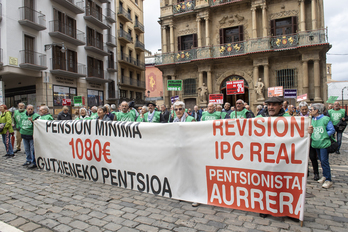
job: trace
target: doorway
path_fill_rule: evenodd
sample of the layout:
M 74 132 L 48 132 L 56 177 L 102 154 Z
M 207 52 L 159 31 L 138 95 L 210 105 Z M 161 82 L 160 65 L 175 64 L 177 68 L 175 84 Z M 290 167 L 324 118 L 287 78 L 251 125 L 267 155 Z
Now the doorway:
M 228 77 L 222 82 L 222 83 L 220 87 L 220 94 L 221 92 L 224 96 L 224 103 L 227 102 L 228 102 L 232 105 L 230 106 L 235 106 L 235 104 L 236 100 L 241 99 L 245 102 L 247 102 L 250 106 L 249 97 L 249 90 L 248 83 L 244 78 L 240 76 L 233 75 Z M 231 81 L 236 81 L 239 80 L 244 80 L 244 94 L 232 95 L 227 95 L 226 92 L 226 82 Z

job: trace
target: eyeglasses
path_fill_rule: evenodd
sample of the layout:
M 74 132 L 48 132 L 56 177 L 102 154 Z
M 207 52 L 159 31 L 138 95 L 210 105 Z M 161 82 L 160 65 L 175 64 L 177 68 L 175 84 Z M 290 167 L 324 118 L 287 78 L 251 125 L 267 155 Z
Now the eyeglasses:
M 178 111 L 182 111 L 184 109 L 182 108 L 176 108 L 173 110 Z
M 244 104 L 242 103 L 235 103 L 238 104 Z

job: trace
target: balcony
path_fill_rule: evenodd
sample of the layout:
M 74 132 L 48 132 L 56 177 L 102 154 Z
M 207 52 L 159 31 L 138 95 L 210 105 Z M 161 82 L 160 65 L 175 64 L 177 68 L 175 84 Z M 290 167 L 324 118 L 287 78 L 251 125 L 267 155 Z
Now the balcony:
M 216 6 L 229 4 L 232 3 L 244 1 L 245 0 L 210 0 L 209 3 L 210 6 L 212 7 Z
M 119 9 L 118 13 L 117 13 L 119 17 L 127 22 L 132 22 L 132 19 L 130 13 L 126 11 L 123 7 L 119 7 Z
M 124 30 L 120 29 L 118 33 L 119 35 L 119 40 L 120 40 L 126 43 L 132 43 L 133 41 L 133 39 L 130 33 L 125 32 Z
M 116 16 L 115 12 L 108 8 L 107 9 L 106 20 L 111 23 L 115 23 L 116 21 Z
M 125 76 L 121 76 L 120 84 L 122 85 L 126 85 L 135 87 L 144 88 L 145 90 L 145 83 L 146 82 L 142 81 L 132 78 L 130 78 Z
M 111 1 L 109 0 L 99 0 L 99 2 L 103 3 L 107 3 Z
M 134 27 L 134 29 L 140 33 L 144 33 L 144 25 L 137 20 L 136 21 Z
M 38 31 L 45 30 L 46 28 L 46 22 L 45 15 L 30 8 L 26 7 L 20 7 L 20 20 L 18 21 L 20 25 L 26 26 Z
M 19 65 L 21 68 L 38 71 L 47 69 L 46 59 L 46 55 L 44 54 L 38 53 L 34 51 L 25 50 L 21 50 L 20 53 L 21 61 Z
M 172 53 L 166 53 L 155 57 L 156 65 L 174 64 L 177 63 L 190 62 L 195 60 L 210 59 L 216 59 L 226 57 L 233 57 L 261 52 L 269 52 L 286 50 L 295 49 L 306 46 L 316 46 L 328 44 L 327 29 L 320 29 L 320 30 L 300 32 L 295 34 L 284 35 L 271 37 L 267 37 L 232 43 L 228 43 L 219 45 L 215 45 L 207 47 L 195 48 L 189 50 Z
M 117 70 L 117 62 L 111 61 L 109 59 L 108 63 L 108 66 L 107 71 L 110 72 L 116 72 Z
M 84 2 L 83 0 L 51 0 L 55 2 L 56 2 L 62 6 L 68 9 L 73 12 L 73 13 L 78 14 L 84 13 L 84 8 L 83 10 Z
M 70 43 L 78 46 L 83 45 L 85 45 L 85 33 L 79 30 L 75 29 L 68 25 L 64 24 L 57 20 L 54 20 L 49 22 L 50 26 L 50 30 L 49 35 L 52 37 L 57 38 L 61 40 L 66 41 Z
M 131 65 L 136 68 L 145 69 L 145 65 L 144 63 L 139 61 L 140 60 L 137 60 L 132 57 L 125 55 L 127 54 L 121 53 L 120 59 L 118 60 L 119 62 Z
M 195 0 L 191 0 L 191 1 L 178 2 L 177 4 L 173 4 L 173 14 L 177 14 L 193 11 L 195 7 Z
M 112 34 L 107 34 L 106 37 L 106 45 L 112 47 L 116 47 L 117 45 L 116 37 L 111 35 Z
M 139 41 L 136 41 L 135 45 L 135 49 L 140 51 L 143 52 L 145 51 L 145 47 L 143 43 Z
M 104 56 L 108 56 L 109 54 L 108 49 L 107 51 L 107 47 L 104 43 L 104 47 L 102 42 L 98 41 L 94 38 L 90 41 L 87 38 L 87 43 L 85 47 L 85 50 L 91 51 L 100 55 Z
M 105 78 L 103 78 L 107 76 L 108 75 L 104 75 L 104 71 L 96 68 L 90 67 L 88 67 L 88 74 L 86 78 L 87 81 L 95 83 L 106 83 L 112 81 Z
M 54 75 L 60 76 L 62 77 L 75 78 L 86 77 L 86 65 L 75 63 L 72 64 L 66 60 L 62 60 L 54 58 L 52 58 L 51 61 L 51 68 L 50 72 Z
M 98 11 L 98 9 L 91 7 L 86 7 L 85 10 L 85 14 L 84 19 L 92 23 L 101 29 L 107 29 L 110 27 L 107 25 L 106 18 L 103 14 Z

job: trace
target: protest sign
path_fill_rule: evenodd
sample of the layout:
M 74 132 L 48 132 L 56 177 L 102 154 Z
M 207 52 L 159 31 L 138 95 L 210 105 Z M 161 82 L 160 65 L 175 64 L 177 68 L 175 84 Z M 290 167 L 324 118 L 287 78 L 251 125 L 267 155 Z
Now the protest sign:
M 283 95 L 283 86 L 279 86 L 277 87 L 272 87 L 268 88 L 268 97 L 284 96 Z
M 182 89 L 182 80 L 168 80 L 167 83 L 167 90 L 170 91 L 181 91 Z
M 240 94 L 244 94 L 244 80 L 239 80 L 235 81 L 230 81 L 226 82 L 226 94 L 229 95 Z
M 223 94 L 209 94 L 209 103 L 218 104 L 223 104 Z
M 304 117 L 272 117 L 264 118 L 208 121 L 196 123 L 177 123 L 165 124 L 122 122 L 107 122 L 99 120 L 49 121 L 37 120 L 34 124 L 34 132 L 35 153 L 38 167 L 45 170 L 79 178 L 176 199 L 243 210 L 280 216 L 288 216 L 303 220 L 306 187 L 309 144 L 309 137 L 307 130 L 310 120 Z M 157 149 L 144 149 L 155 140 Z
M 296 100 L 297 94 L 297 89 L 284 89 L 284 98 L 295 98 Z
M 297 102 L 302 101 L 307 99 L 307 94 L 304 94 L 297 97 Z

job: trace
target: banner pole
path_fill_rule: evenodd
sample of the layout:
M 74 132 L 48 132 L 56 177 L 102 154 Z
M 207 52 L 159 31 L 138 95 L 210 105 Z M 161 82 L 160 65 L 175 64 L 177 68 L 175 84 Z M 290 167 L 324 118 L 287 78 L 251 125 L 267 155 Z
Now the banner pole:
M 235 117 L 237 120 L 237 107 L 236 104 L 237 106 L 236 100 L 237 102 L 237 96 L 235 95 L 234 94 L 235 98 Z

